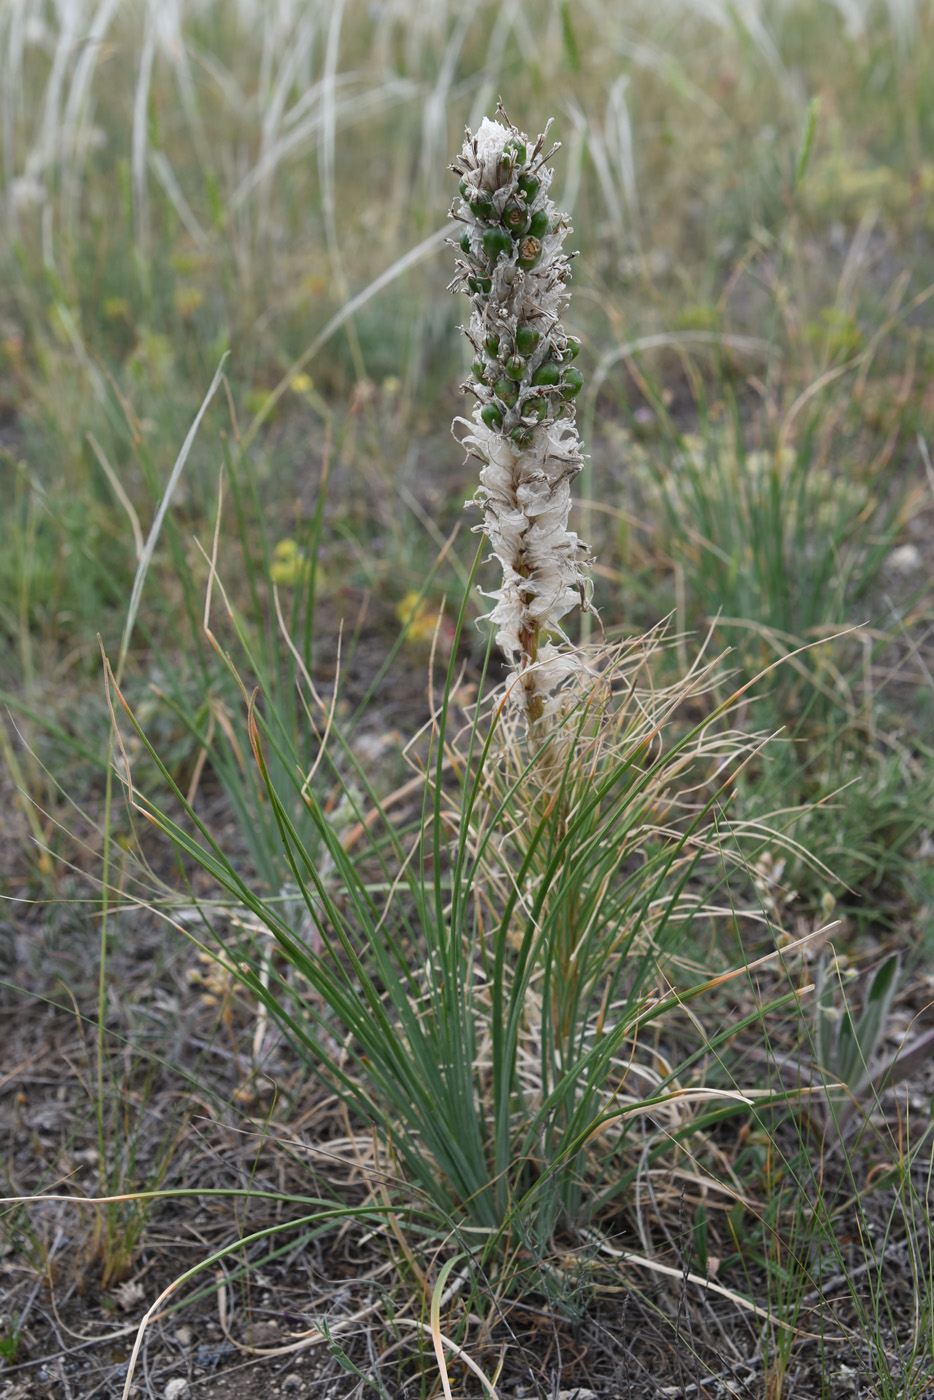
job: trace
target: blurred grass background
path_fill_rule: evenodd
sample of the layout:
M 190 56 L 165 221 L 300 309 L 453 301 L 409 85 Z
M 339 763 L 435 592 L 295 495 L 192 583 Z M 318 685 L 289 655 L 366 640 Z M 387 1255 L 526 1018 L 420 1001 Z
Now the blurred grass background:
M 495 0 L 148 3 L 9 0 L 0 11 L 0 689 L 10 709 L 3 749 L 9 785 L 4 891 L 18 894 L 52 869 L 33 843 L 62 850 L 63 793 L 92 801 L 108 741 L 97 635 L 116 653 L 140 554 L 184 438 L 224 353 L 226 382 L 208 407 L 166 518 L 125 663 L 130 692 L 146 695 L 178 772 L 192 773 L 204 748 L 238 803 L 229 695 L 201 625 L 205 580 L 222 463 L 227 462 L 219 571 L 246 612 L 255 663 L 289 679 L 270 615 L 270 576 L 295 598 L 293 621 L 326 666 L 339 618 L 352 636 L 376 635 L 383 649 L 360 651 L 363 673 L 375 675 L 412 597 L 457 596 L 472 549 L 466 534 L 438 563 L 440 544 L 459 518 L 472 477 L 448 431 L 466 361 L 443 236 L 454 185 L 446 163 L 501 94 L 510 117 L 531 133 L 556 117 L 560 206 L 571 211 L 578 251 L 570 327 L 584 342 L 583 426 L 591 453 L 582 526 L 599 552 L 599 605 L 608 630 L 646 628 L 675 608 L 679 628 L 716 628 L 743 678 L 803 644 L 822 643 L 772 675 L 754 722 L 784 732 L 771 757 L 749 768 L 739 798 L 747 814 L 773 814 L 836 879 L 803 860 L 781 876 L 782 899 L 811 910 L 841 901 L 859 923 L 925 948 L 932 926 L 931 438 L 934 433 L 934 7 L 919 0 L 764 3 Z M 411 635 L 399 655 L 413 694 L 422 695 L 425 652 Z

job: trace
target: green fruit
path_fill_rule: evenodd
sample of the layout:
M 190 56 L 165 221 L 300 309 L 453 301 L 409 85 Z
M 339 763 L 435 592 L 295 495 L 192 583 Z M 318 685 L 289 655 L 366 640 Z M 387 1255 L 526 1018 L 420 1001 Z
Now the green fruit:
M 502 215 L 502 222 L 514 237 L 519 237 L 524 234 L 529 224 L 527 212 L 517 200 L 510 200 L 504 208 Z
M 486 426 L 492 429 L 498 428 L 502 426 L 502 412 L 495 403 L 488 403 L 483 406 L 480 415 L 481 419 Z
M 528 446 L 532 440 L 532 431 L 526 427 L 519 426 L 513 429 L 510 434 L 510 438 L 518 445 L 522 447 Z
M 517 381 L 521 381 L 525 373 L 526 367 L 526 361 L 519 355 L 512 355 L 506 362 L 505 367 L 506 375 L 511 379 Z
M 567 349 L 564 356 L 564 359 L 575 360 L 580 352 L 581 344 L 580 340 L 575 337 L 569 337 L 567 343 Z
M 527 205 L 533 202 L 540 188 L 540 182 L 532 176 L 523 176 L 518 181 L 518 189 L 525 197 Z
M 512 241 L 508 233 L 500 227 L 495 226 L 486 229 L 482 236 L 482 240 L 484 252 L 489 261 L 494 262 L 502 255 L 509 255 L 512 251 Z
M 584 381 L 582 373 L 575 368 L 570 368 L 564 372 L 561 388 L 562 399 L 569 400 L 575 397 L 581 390 Z
M 526 146 L 517 139 L 511 139 L 505 143 L 504 152 L 504 157 L 507 153 L 514 152 L 515 154 L 512 160 L 512 164 L 517 165 L 524 165 L 527 155 Z
M 529 234 L 537 239 L 541 239 L 544 235 L 550 231 L 550 224 L 548 214 L 545 209 L 540 209 L 532 215 L 529 227 Z
M 538 422 L 542 421 L 549 415 L 549 406 L 547 400 L 542 399 L 534 402 L 528 406 L 523 416 L 527 418 L 533 418 Z
M 478 278 L 468 278 L 468 287 L 473 294 L 482 293 L 488 295 L 492 287 L 492 280 L 488 277 L 482 277 Z
M 544 386 L 548 387 L 557 385 L 561 377 L 558 365 L 548 360 L 538 368 L 534 373 L 531 381 L 533 386 Z
M 531 270 L 539 261 L 542 255 L 543 248 L 539 239 L 530 235 L 523 239 L 519 247 L 517 259 L 517 265 L 524 270 Z
M 462 198 L 466 200 L 467 199 L 468 185 L 466 179 L 461 179 L 458 186 L 459 192 Z
M 484 340 L 483 347 L 487 354 L 492 358 L 496 358 L 499 348 L 499 337 L 494 334 L 488 334 Z
M 485 367 L 481 361 L 477 360 L 472 363 L 471 368 L 473 375 L 478 381 L 483 382 L 484 377 Z
M 471 251 L 469 235 L 468 231 L 465 229 L 461 234 L 459 240 L 459 245 L 461 249 L 465 254 L 469 255 Z
M 489 219 L 492 215 L 492 197 L 486 192 L 481 191 L 476 194 L 471 207 L 477 218 L 484 219 Z
M 516 349 L 521 354 L 527 356 L 533 353 L 538 343 L 540 336 L 540 332 L 529 325 L 519 325 L 516 332 Z
M 516 404 L 518 397 L 518 387 L 516 383 L 506 377 L 502 377 L 496 381 L 494 388 L 494 392 L 499 400 L 508 407 L 512 407 Z

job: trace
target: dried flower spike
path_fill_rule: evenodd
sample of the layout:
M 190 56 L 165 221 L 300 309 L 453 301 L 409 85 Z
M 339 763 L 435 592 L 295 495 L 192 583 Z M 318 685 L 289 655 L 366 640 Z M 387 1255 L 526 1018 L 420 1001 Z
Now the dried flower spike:
M 554 174 L 545 164 L 559 147 L 543 152 L 551 122 L 535 143 L 510 123 L 500 103 L 495 121 L 484 118 L 475 136 L 468 129 L 463 149 L 451 167 L 460 178 L 459 197 L 450 213 L 465 226 L 455 246 L 462 254 L 450 291 L 467 290 L 471 297 L 470 323 L 465 332 L 475 352 L 472 380 L 463 387 L 476 398 L 472 420 L 454 420 L 466 429 L 461 442 L 481 461 L 480 488 L 474 502 L 485 514 L 481 525 L 503 570 L 503 582 L 490 615 L 498 644 L 518 677 L 513 691 L 532 729 L 557 712 L 564 683 L 588 674 L 587 666 L 564 632 L 562 621 L 574 607 L 590 605 L 589 549 L 568 526 L 571 482 L 583 466 L 573 404 L 584 380 L 573 363 L 581 345 L 564 331 L 560 317 L 569 299 L 570 258 L 561 250 L 570 225 L 547 196 Z

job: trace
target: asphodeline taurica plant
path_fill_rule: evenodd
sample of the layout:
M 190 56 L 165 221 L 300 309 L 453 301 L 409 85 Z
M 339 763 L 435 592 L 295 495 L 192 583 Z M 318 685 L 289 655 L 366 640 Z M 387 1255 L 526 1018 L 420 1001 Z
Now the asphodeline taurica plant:
M 503 577 L 490 617 L 500 646 L 516 676 L 510 692 L 524 712 L 532 736 L 559 710 L 569 682 L 580 682 L 589 672 L 583 655 L 564 633 L 563 620 L 575 606 L 590 606 L 589 549 L 568 526 L 572 482 L 582 466 L 574 402 L 584 380 L 574 362 L 581 344 L 567 335 L 560 319 L 569 299 L 570 260 L 562 248 L 571 226 L 547 195 L 554 173 L 545 165 L 559 147 L 544 151 L 551 122 L 534 143 L 509 122 L 500 104 L 496 121 L 485 118 L 474 135 L 468 129 L 463 149 L 451 167 L 460 178 L 460 197 L 450 212 L 462 225 L 457 275 L 449 289 L 469 292 L 472 312 L 465 333 L 474 350 L 471 381 L 463 387 L 476 398 L 472 419 L 457 418 L 464 446 L 482 462 L 476 503 L 483 511 L 482 529 L 502 567 Z

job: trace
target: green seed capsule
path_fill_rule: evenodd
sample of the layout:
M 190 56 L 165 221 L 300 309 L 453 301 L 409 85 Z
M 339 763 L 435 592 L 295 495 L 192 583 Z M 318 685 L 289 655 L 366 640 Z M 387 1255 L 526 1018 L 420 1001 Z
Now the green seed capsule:
M 544 209 L 540 209 L 531 216 L 529 228 L 530 235 L 540 240 L 546 233 L 550 232 L 550 223 L 547 211 Z
M 549 415 L 549 406 L 547 400 L 542 399 L 528 405 L 526 410 L 523 416 L 527 418 L 534 418 L 536 422 L 541 422 Z
M 487 427 L 494 429 L 502 426 L 502 412 L 495 403 L 486 403 L 481 410 L 481 419 Z
M 526 368 L 526 361 L 519 355 L 513 355 L 506 361 L 505 368 L 506 374 L 511 380 L 519 381 L 523 378 Z
M 466 179 L 461 179 L 458 186 L 459 192 L 462 198 L 466 200 L 467 199 L 468 185 Z
M 558 365 L 551 361 L 547 361 L 534 372 L 531 382 L 533 386 L 556 386 L 559 382 L 561 377 Z
M 540 182 L 536 178 L 529 176 L 523 176 L 518 181 L 518 189 L 525 197 L 527 205 L 533 202 L 540 188 Z
M 483 382 L 484 378 L 485 368 L 484 364 L 480 360 L 476 360 L 471 364 L 471 369 L 474 376 L 478 381 Z
M 517 200 L 510 200 L 504 208 L 502 215 L 502 222 L 514 237 L 519 237 L 526 232 L 529 225 L 528 215 L 522 205 Z
M 576 359 L 581 349 L 581 341 L 575 337 L 569 337 L 567 343 L 567 350 L 564 358 L 572 360 Z
M 512 165 L 524 165 L 527 155 L 526 146 L 516 139 L 511 139 L 505 143 L 504 150 L 504 157 L 509 153 L 513 153 L 511 160 Z
M 493 209 L 491 196 L 486 192 L 478 192 L 475 197 L 471 206 L 474 213 L 477 218 L 486 220 L 492 216 Z
M 526 447 L 532 442 L 532 431 L 528 428 L 520 426 L 513 429 L 510 434 L 512 440 L 521 447 Z
M 496 358 L 499 348 L 499 337 L 494 334 L 488 334 L 484 340 L 483 347 L 487 354 L 492 358 Z
M 516 349 L 521 354 L 527 356 L 533 353 L 538 343 L 540 336 L 540 332 L 529 325 L 519 325 L 516 332 Z
M 517 259 L 517 265 L 524 270 L 531 270 L 539 261 L 542 255 L 542 244 L 538 238 L 529 235 L 523 239 L 519 247 Z
M 569 400 L 575 397 L 580 391 L 584 382 L 582 373 L 575 368 L 570 368 L 564 372 L 561 389 L 562 398 Z
M 516 383 L 506 377 L 502 377 L 496 381 L 494 388 L 494 392 L 499 400 L 508 407 L 514 406 L 518 398 L 518 387 Z
M 494 262 L 502 255 L 509 255 L 512 250 L 512 241 L 509 235 L 504 229 L 495 226 L 486 229 L 482 236 L 482 240 L 484 252 L 489 261 Z
M 465 254 L 469 255 L 471 251 L 470 241 L 468 232 L 465 228 L 462 232 L 459 239 L 459 245 L 461 249 Z

